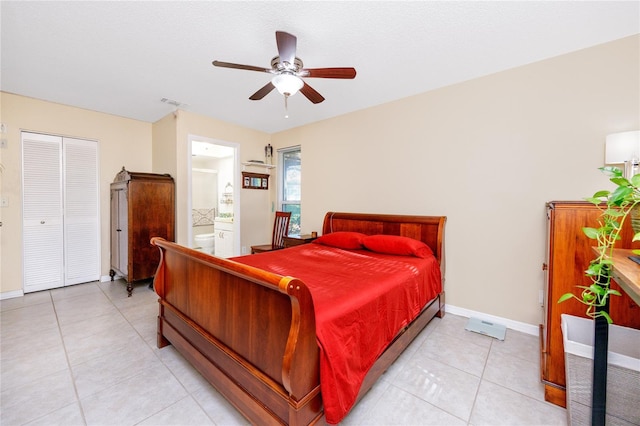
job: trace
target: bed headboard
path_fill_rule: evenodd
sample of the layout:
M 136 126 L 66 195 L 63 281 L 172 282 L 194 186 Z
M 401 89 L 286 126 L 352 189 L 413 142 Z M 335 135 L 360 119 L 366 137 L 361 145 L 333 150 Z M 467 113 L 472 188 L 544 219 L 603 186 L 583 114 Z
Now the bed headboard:
M 371 214 L 355 213 L 327 212 L 324 218 L 322 231 L 323 235 L 333 232 L 344 231 L 360 232 L 368 235 L 381 234 L 405 236 L 425 242 L 432 250 L 440 264 L 444 270 L 444 228 L 447 216 L 424 216 L 402 215 Z

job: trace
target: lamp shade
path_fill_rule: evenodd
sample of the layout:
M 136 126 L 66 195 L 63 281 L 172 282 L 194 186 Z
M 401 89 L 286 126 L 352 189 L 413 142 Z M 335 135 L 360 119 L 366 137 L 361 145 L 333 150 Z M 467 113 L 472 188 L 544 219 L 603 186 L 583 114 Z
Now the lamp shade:
M 304 84 L 302 80 L 298 77 L 292 74 L 287 73 L 283 73 L 273 77 L 272 83 L 276 88 L 280 94 L 285 95 L 291 96 L 298 92 L 302 88 Z
M 634 158 L 640 158 L 640 131 L 627 131 L 629 132 L 624 132 L 607 135 L 605 146 L 605 164 L 621 164 Z

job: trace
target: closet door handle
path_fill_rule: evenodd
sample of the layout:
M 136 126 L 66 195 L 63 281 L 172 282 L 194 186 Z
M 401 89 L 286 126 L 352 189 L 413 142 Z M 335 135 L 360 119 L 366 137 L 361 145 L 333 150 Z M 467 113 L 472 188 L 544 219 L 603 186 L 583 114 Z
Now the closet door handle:
M 40 221 L 41 224 L 45 224 L 45 221 L 43 220 Z

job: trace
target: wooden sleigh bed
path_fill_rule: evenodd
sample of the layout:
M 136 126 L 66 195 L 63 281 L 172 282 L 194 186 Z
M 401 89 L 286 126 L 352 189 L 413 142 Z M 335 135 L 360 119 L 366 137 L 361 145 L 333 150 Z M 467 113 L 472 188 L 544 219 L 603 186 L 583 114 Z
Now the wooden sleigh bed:
M 253 424 L 285 424 L 296 425 L 321 424 L 325 422 L 320 376 L 321 354 L 316 327 L 316 314 L 310 285 L 297 278 L 239 262 L 265 264 L 268 253 L 229 259 L 218 258 L 154 237 L 151 242 L 160 248 L 161 258 L 154 282 L 155 291 L 159 295 L 158 348 L 171 344 L 224 396 Z M 333 233 L 360 233 L 368 235 L 396 235 L 424 242 L 433 252 L 440 281 L 436 296 L 429 299 L 384 348 L 367 371 L 357 393 L 358 401 L 435 315 L 444 315 L 444 216 L 421 216 L 387 215 L 328 212 L 324 218 L 322 236 Z M 290 255 L 290 263 L 295 263 L 298 251 L 303 254 L 304 246 L 281 250 L 279 255 Z

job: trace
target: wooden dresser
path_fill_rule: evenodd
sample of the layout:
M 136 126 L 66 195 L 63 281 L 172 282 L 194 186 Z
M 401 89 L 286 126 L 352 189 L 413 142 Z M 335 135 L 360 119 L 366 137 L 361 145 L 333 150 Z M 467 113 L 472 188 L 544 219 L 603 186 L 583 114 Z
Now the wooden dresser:
M 540 326 L 541 364 L 541 378 L 545 387 L 545 400 L 561 406 L 565 407 L 565 379 L 564 356 L 560 318 L 561 312 L 585 318 L 585 306 L 576 300 L 571 300 L 558 304 L 557 300 L 566 292 L 577 292 L 576 285 L 590 285 L 590 279 L 583 274 L 594 257 L 592 247 L 596 245 L 595 241 L 585 237 L 582 227 L 597 227 L 601 210 L 590 202 L 574 201 L 552 201 L 547 204 L 548 243 L 546 261 L 542 268 L 546 271 L 545 278 L 545 286 L 543 322 Z M 610 313 L 614 322 L 618 325 L 640 329 L 640 308 L 628 295 L 621 291 L 622 296 L 612 296 L 610 304 Z M 633 235 L 629 219 L 624 226 L 621 242 L 615 247 L 626 248 L 640 248 L 640 244 L 631 242 Z M 611 287 L 620 291 L 619 287 L 614 281 Z
M 110 188 L 111 218 L 111 266 L 110 275 L 113 281 L 115 274 L 122 276 L 127 283 L 127 290 L 130 297 L 132 290 L 132 282 L 153 278 L 160 259 L 159 249 L 150 244 L 150 239 L 157 236 L 173 242 L 175 238 L 175 192 L 173 178 L 167 174 L 160 174 L 129 172 L 123 168 L 116 176 Z

